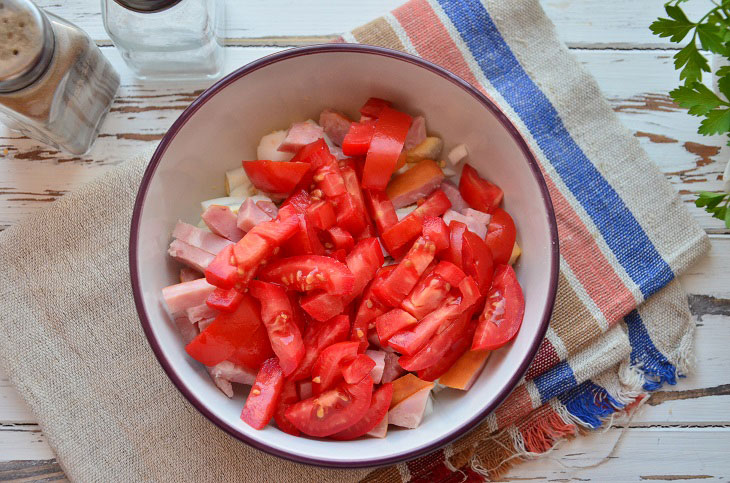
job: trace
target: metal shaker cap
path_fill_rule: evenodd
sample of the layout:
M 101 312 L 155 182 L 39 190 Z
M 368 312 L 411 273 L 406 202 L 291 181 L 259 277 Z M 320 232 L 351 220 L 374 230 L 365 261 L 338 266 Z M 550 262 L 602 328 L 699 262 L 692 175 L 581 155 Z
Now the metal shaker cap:
M 115 0 L 116 3 L 127 9 L 143 13 L 150 13 L 164 10 L 173 6 L 182 0 Z
M 29 0 L 0 0 L 0 93 L 7 93 L 22 89 L 37 80 L 45 71 L 52 60 L 55 43 L 55 39 L 52 28 L 45 14 Z

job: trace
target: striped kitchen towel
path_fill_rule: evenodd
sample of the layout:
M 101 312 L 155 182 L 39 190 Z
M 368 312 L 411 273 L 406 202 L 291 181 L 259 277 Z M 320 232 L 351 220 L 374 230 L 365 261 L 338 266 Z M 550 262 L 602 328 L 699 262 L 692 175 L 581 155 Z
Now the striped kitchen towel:
M 405 51 L 441 65 L 471 83 L 496 103 L 519 128 L 541 165 L 555 209 L 560 241 L 561 269 L 556 307 L 545 340 L 524 379 L 507 400 L 475 430 L 459 441 L 435 453 L 407 463 L 373 472 L 368 478 L 377 481 L 429 481 L 446 479 L 457 469 L 472 475 L 497 476 L 521 458 L 546 452 L 561 438 L 576 434 L 578 428 L 597 428 L 612 413 L 622 410 L 666 382 L 671 383 L 688 370 L 691 361 L 693 328 L 684 294 L 674 279 L 708 250 L 709 240 L 681 203 L 680 198 L 639 145 L 638 141 L 621 125 L 592 78 L 567 51 L 536 0 L 513 2 L 485 0 L 412 0 L 400 8 L 343 36 L 342 41 L 377 45 Z

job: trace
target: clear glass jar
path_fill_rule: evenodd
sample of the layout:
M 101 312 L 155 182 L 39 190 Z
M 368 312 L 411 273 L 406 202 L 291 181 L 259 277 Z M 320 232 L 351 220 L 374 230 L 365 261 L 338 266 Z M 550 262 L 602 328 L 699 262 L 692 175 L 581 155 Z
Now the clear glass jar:
M 0 0 L 0 34 L 3 38 L 0 48 L 0 122 L 34 139 L 75 154 L 82 154 L 88 151 L 98 133 L 102 121 L 109 109 L 120 84 L 119 76 L 100 50 L 84 31 L 61 18 L 41 10 L 28 0 Z
M 223 38 L 224 0 L 101 0 L 103 22 L 107 32 L 124 59 L 136 76 L 142 79 L 168 80 L 183 79 L 211 79 L 220 76 L 223 65 Z

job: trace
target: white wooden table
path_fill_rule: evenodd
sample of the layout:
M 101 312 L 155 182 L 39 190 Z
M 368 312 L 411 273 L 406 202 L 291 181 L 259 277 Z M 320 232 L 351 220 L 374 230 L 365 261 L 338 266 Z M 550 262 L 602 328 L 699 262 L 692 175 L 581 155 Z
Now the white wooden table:
M 693 191 L 721 189 L 720 175 L 729 156 L 722 137 L 703 137 L 696 133 L 698 122 L 672 103 L 666 93 L 678 83 L 671 59 L 676 50 L 666 42 L 651 35 L 647 27 L 661 11 L 661 3 L 630 0 L 543 0 L 543 5 L 577 58 L 595 77 L 624 124 L 630 128 L 686 201 L 688 207 L 712 237 L 712 254 L 682 277 L 697 325 L 697 371 L 676 387 L 666 387 L 654 395 L 629 424 L 620 424 L 605 433 L 597 433 L 565 443 L 546 457 L 517 466 L 506 475 L 505 480 L 608 481 L 727 479 L 730 472 L 730 358 L 730 231 L 692 205 Z M 123 77 L 121 90 L 92 153 L 82 157 L 65 155 L 0 126 L 0 231 L 123 161 L 145 147 L 155 144 L 175 118 L 208 85 L 204 84 L 162 85 L 144 84 L 132 77 L 102 28 L 98 0 L 37 1 L 41 6 L 80 25 L 95 39 Z M 227 72 L 264 55 L 292 46 L 330 40 L 333 34 L 349 30 L 399 5 L 404 0 L 374 0 L 362 1 L 228 0 Z M 65 478 L 32 413 L 0 372 L 0 480 L 53 481 Z M 689 8 L 704 7 L 703 2 L 695 2 Z

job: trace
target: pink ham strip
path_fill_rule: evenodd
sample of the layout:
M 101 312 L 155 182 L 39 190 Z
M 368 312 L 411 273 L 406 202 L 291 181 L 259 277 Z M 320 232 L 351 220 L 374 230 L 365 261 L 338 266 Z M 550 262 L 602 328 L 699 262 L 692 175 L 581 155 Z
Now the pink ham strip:
M 210 205 L 201 216 L 203 220 L 212 232 L 233 242 L 237 242 L 244 236 L 244 232 L 238 228 L 236 215 L 227 206 L 215 205 Z
M 169 286 L 162 289 L 162 295 L 169 312 L 174 316 L 183 315 L 186 309 L 203 304 L 209 295 L 214 291 L 216 287 L 210 284 L 203 278 L 195 280 L 181 283 Z
M 370 374 L 373 379 L 374 384 L 380 384 L 382 378 L 385 365 L 385 360 L 386 354 L 384 351 L 370 350 L 366 350 L 365 353 L 368 356 L 374 361 L 376 365 L 372 370 Z
M 233 392 L 232 383 L 237 383 L 249 385 L 254 385 L 256 374 L 242 366 L 237 365 L 229 361 L 223 361 L 215 366 L 206 368 L 217 387 L 229 398 L 233 398 Z
M 448 210 L 443 216 L 444 221 L 448 226 L 452 220 L 455 220 L 465 224 L 468 229 L 480 237 L 485 238 L 487 231 L 487 226 L 480 221 L 470 216 L 466 216 L 453 210 Z
M 172 258 L 201 272 L 204 272 L 208 265 L 212 262 L 215 257 L 215 255 L 188 244 L 180 240 L 176 239 L 169 245 L 168 253 Z
M 419 200 L 425 198 L 439 187 L 444 179 L 443 173 L 439 172 L 439 174 L 431 178 L 413 190 L 403 193 L 391 199 L 395 210 L 415 203 Z
M 407 428 L 413 429 L 419 426 L 423 417 L 431 390 L 430 386 L 422 389 L 402 401 L 388 412 L 388 423 Z
M 386 352 L 383 373 L 381 383 L 385 383 L 392 382 L 397 379 L 406 372 L 398 363 L 398 360 L 400 356 L 393 352 Z
M 461 195 L 459 190 L 457 186 L 450 181 L 447 180 L 441 183 L 440 189 L 445 193 L 452 205 L 451 209 L 460 212 L 469 207 L 465 201 Z
M 366 434 L 370 436 L 378 438 L 385 438 L 387 433 L 388 427 L 388 414 L 386 413 L 382 419 L 371 431 Z
M 319 119 L 319 124 L 322 126 L 325 133 L 336 146 L 341 147 L 345 137 L 350 128 L 351 121 L 347 116 L 340 112 L 332 109 L 326 109 L 321 112 Z
M 404 145 L 403 149 L 407 151 L 421 144 L 427 138 L 426 123 L 424 116 L 416 116 L 413 120 L 405 139 Z
M 197 325 L 191 323 L 189 319 L 183 315 L 174 318 L 174 322 L 178 329 L 185 345 L 189 344 L 198 334 L 199 332 Z
M 179 279 L 180 277 L 180 282 L 185 282 L 194 280 L 204 277 L 203 273 L 188 267 L 184 267 L 180 269 Z
M 202 304 L 197 306 L 191 307 L 186 309 L 186 314 L 191 323 L 196 323 L 202 320 L 207 319 L 214 318 L 218 315 L 218 311 L 212 309 L 205 304 Z
M 227 246 L 234 243 L 227 239 L 207 231 L 181 221 L 178 221 L 171 236 L 184 242 L 214 255 L 218 254 L 222 250 Z
M 273 218 L 263 211 L 253 199 L 248 198 L 240 206 L 237 217 L 237 227 L 245 232 L 250 231 L 255 226 L 261 223 L 272 220 Z
M 198 329 L 202 332 L 216 319 L 214 318 L 207 318 L 209 319 L 205 319 L 201 320 L 197 323 Z
M 260 200 L 256 201 L 256 205 L 263 211 L 273 219 L 278 215 L 278 209 L 275 203 L 268 201 Z
M 278 147 L 278 151 L 287 152 L 296 152 L 304 146 L 313 142 L 323 137 L 324 132 L 321 126 L 310 122 L 301 122 L 292 124 L 282 144 Z
M 462 209 L 461 213 L 466 216 L 471 218 L 487 226 L 489 225 L 492 216 L 488 214 L 481 211 L 475 210 L 471 208 L 467 208 L 463 210 Z

